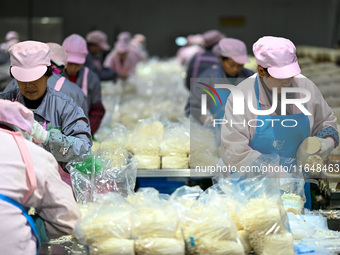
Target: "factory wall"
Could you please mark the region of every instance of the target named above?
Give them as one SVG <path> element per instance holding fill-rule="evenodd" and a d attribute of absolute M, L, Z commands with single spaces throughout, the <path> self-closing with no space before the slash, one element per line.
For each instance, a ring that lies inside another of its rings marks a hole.
<path fill-rule="evenodd" d="M 99 29 L 107 32 L 111 45 L 120 31 L 129 31 L 133 33 L 142 33 L 148 38 L 147 45 L 150 55 L 162 57 L 168 57 L 173 56 L 178 48 L 174 42 L 177 36 L 203 32 L 209 29 L 218 29 L 230 37 L 238 38 L 245 41 L 251 51 L 251 45 L 260 37 L 266 35 L 284 36 L 290 39 L 297 45 L 308 45 L 328 47 L 334 47 L 339 39 L 337 34 L 338 26 L 338 0 L 263 0 L 259 1 L 245 0 L 176 0 L 169 1 L 159 0 L 127 0 L 123 1 L 111 0 L 61 0 L 57 1 L 29 0 L 1 0 L 0 17 L 0 36 L 3 38 L 8 30 L 18 30 L 24 39 L 62 42 L 63 38 L 73 33 L 78 33 L 83 36 L 92 29 Z M 57 17 L 51 20 L 41 19 L 43 17 Z"/>

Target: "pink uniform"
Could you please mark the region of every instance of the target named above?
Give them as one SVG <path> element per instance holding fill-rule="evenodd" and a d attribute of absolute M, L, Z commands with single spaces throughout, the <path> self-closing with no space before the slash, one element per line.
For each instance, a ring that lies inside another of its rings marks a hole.
<path fill-rule="evenodd" d="M 29 153 L 25 154 L 32 160 L 36 183 L 36 188 L 32 190 L 32 184 L 28 176 L 28 169 L 23 161 L 22 155 L 11 131 L 0 128 L 0 138 L 3 146 L 0 146 L 0 167 L 1 171 L 0 188 L 0 194 L 4 195 L 14 200 L 27 208 L 34 207 L 39 216 L 44 220 L 47 234 L 50 238 L 57 238 L 63 235 L 68 235 L 72 233 L 76 222 L 80 215 L 77 205 L 75 201 L 70 187 L 62 181 L 58 172 L 58 165 L 52 154 L 29 141 L 23 140 L 22 142 L 26 147 Z M 19 208 L 5 201 L 0 200 L 0 240 L 1 254 L 11 255 L 30 254 L 36 254 L 36 239 L 29 224 Z"/>
<path fill-rule="evenodd" d="M 262 110 L 267 110 L 271 108 L 271 104 L 269 102 L 257 73 L 253 75 L 236 86 L 243 91 L 245 106 L 244 104 L 245 114 L 243 115 L 236 115 L 232 114 L 233 110 L 233 97 L 229 96 L 225 109 L 225 117 L 229 122 L 226 124 L 222 125 L 221 137 L 222 141 L 222 156 L 223 160 L 226 165 L 234 165 L 238 167 L 244 165 L 250 165 L 262 154 L 258 151 L 253 149 L 249 146 L 249 142 L 253 139 L 256 129 L 255 125 L 250 126 L 247 124 L 250 119 L 252 121 L 257 119 L 257 116 L 248 110 L 247 102 L 249 102 L 249 96 L 248 91 L 251 91 L 252 102 L 256 107 L 256 98 L 254 86 L 255 79 L 258 79 L 259 89 L 259 102 Z M 333 127 L 336 131 L 337 125 L 336 126 L 337 120 L 331 108 L 328 106 L 321 93 L 313 82 L 301 74 L 296 76 L 295 76 L 292 82 L 292 87 L 295 87 L 307 89 L 311 94 L 311 99 L 305 105 L 306 109 L 312 114 L 309 116 L 310 132 L 309 136 L 315 136 L 318 131 L 329 126 Z M 292 114 L 298 114 L 302 112 L 294 105 L 290 105 L 292 110 Z M 297 93 L 296 98 L 303 97 L 305 96 Z M 232 125 L 229 123 L 244 123 L 244 120 L 246 124 L 236 124 Z M 274 123 L 278 125 L 281 123 Z"/>

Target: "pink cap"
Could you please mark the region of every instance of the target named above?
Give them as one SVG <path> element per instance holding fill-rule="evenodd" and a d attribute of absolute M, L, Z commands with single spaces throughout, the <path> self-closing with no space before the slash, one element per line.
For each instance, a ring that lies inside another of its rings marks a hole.
<path fill-rule="evenodd" d="M 205 42 L 205 45 L 203 46 L 208 47 L 206 48 L 212 47 L 216 44 L 223 38 L 225 38 L 225 35 L 220 32 L 221 31 L 215 30 L 210 30 L 203 33 L 203 37 Z"/>
<path fill-rule="evenodd" d="M 267 70 L 272 77 L 279 79 L 283 79 L 292 77 L 297 75 L 301 73 L 296 54 L 296 49 L 293 43 L 289 40 L 281 37 L 266 36 L 259 39 L 253 46 L 253 52 L 258 65 L 262 66 L 264 68 L 268 68 Z"/>
<path fill-rule="evenodd" d="M 126 31 L 124 32 L 119 33 L 117 37 L 117 41 L 122 41 L 128 43 L 131 39 L 131 33 Z"/>
<path fill-rule="evenodd" d="M 117 53 L 122 53 L 120 54 L 128 52 L 129 48 L 129 44 L 126 43 L 121 41 L 121 42 L 118 41 L 115 45 L 115 49 Z"/>
<path fill-rule="evenodd" d="M 16 126 L 30 134 L 32 133 L 32 128 L 34 120 L 34 117 L 33 112 L 20 103 L 18 102 L 14 102 L 7 100 L 0 99 L 0 122 L 1 122 L 9 124 Z"/>
<path fill-rule="evenodd" d="M 50 57 L 53 62 L 59 66 L 63 66 L 62 65 L 66 66 L 68 62 L 68 56 L 66 52 L 62 46 L 57 43 L 53 43 L 51 42 L 46 44 L 50 47 Z"/>
<path fill-rule="evenodd" d="M 228 57 L 232 59 L 237 63 L 240 64 L 244 64 L 250 61 L 247 55 L 247 51 L 245 43 L 240 40 L 232 38 L 224 38 L 219 41 L 218 46 L 219 44 L 219 50 L 220 55 L 224 57 Z"/>
<path fill-rule="evenodd" d="M 216 44 L 212 49 L 213 54 L 217 57 L 221 56 L 221 50 L 219 46 L 219 44 Z"/>
<path fill-rule="evenodd" d="M 11 72 L 14 78 L 19 81 L 24 82 L 29 82 L 34 81 L 40 78 L 44 75 L 47 70 L 47 66 L 51 65 L 50 61 L 49 48 L 45 43 L 34 41 L 25 41 L 14 44 L 9 50 L 11 65 Z"/>
<path fill-rule="evenodd" d="M 88 53 L 86 40 L 81 36 L 77 34 L 72 34 L 66 38 L 65 39 L 62 44 L 62 46 L 65 50 L 68 55 L 68 63 L 84 64 Z"/>
<path fill-rule="evenodd" d="M 187 44 L 190 45 L 199 45 L 203 46 L 205 42 L 204 39 L 203 35 L 197 34 L 193 35 L 189 35 L 187 38 Z"/>
<path fill-rule="evenodd" d="M 7 42 L 8 41 L 12 39 L 16 39 L 19 40 L 19 34 L 15 31 L 11 31 L 7 32 L 7 33 L 5 38 Z"/>
<path fill-rule="evenodd" d="M 106 51 L 110 49 L 110 47 L 108 43 L 107 42 L 107 35 L 103 32 L 99 30 L 95 30 L 87 34 L 86 39 L 87 42 L 90 43 L 97 45 L 103 50 Z"/>

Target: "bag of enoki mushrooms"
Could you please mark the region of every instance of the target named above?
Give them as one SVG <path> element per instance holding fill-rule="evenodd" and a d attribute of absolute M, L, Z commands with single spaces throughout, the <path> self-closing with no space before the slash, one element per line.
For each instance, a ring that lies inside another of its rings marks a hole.
<path fill-rule="evenodd" d="M 199 188 L 196 193 L 197 199 L 192 199 L 196 196 L 192 188 L 181 187 L 181 192 L 174 192 L 177 195 L 181 194 L 181 197 L 172 196 L 173 203 L 176 207 L 180 220 L 180 224 L 186 244 L 187 254 L 204 255 L 209 254 L 220 255 L 224 254 L 235 255 L 244 255 L 244 250 L 240 240 L 236 227 L 227 211 L 222 210 L 220 206 L 222 202 L 221 198 L 217 192 L 211 189 L 209 192 L 200 194 Z M 186 194 L 183 190 L 188 190 Z M 189 196 L 191 199 L 185 199 Z"/>
<path fill-rule="evenodd" d="M 298 171 L 297 172 L 285 173 L 280 173 L 280 189 L 282 202 L 286 211 L 287 212 L 291 212 L 297 215 L 304 213 L 304 205 L 306 201 L 305 193 L 304 188 L 305 183 L 303 173 Z"/>
<path fill-rule="evenodd" d="M 221 210 L 228 212 L 237 229 L 239 236 L 245 252 L 247 254 L 253 250 L 249 242 L 249 235 L 247 231 L 243 227 L 240 220 L 240 214 L 243 210 L 246 204 L 247 200 L 246 198 L 239 189 L 238 178 L 226 178 L 221 175 L 219 176 L 214 176 L 213 181 L 214 185 L 205 191 L 207 192 L 211 189 L 219 193 L 222 202 L 220 205 Z"/>
<path fill-rule="evenodd" d="M 134 192 L 137 173 L 137 164 L 133 159 L 131 154 L 125 150 L 120 148 L 112 149 L 93 151 L 88 159 L 82 162 L 71 162 L 66 165 L 70 173 L 72 185 L 76 200 L 80 204 L 86 204 L 89 202 L 94 202 L 94 196 L 97 194 L 101 194 L 111 192 L 119 193 L 125 197 Z"/>
<path fill-rule="evenodd" d="M 135 242 L 135 251 L 136 255 L 151 255 L 155 254 L 160 255 L 185 255 L 185 244 L 179 226 L 177 214 L 175 208 L 169 200 L 163 197 L 153 188 L 140 188 L 136 193 L 128 196 L 127 199 L 134 207 L 134 211 L 132 217 L 132 223 L 131 236 Z"/>
<path fill-rule="evenodd" d="M 254 177 L 240 178 L 238 182 L 239 188 L 247 200 L 246 204 L 239 216 L 240 222 L 243 227 L 249 234 L 249 242 L 256 254 L 261 255 L 294 255 L 294 250 L 293 237 L 291 233 L 286 212 L 281 200 L 278 174 L 274 173 L 270 173 L 266 174 L 262 173 Z"/>
<path fill-rule="evenodd" d="M 95 203 L 87 203 L 87 214 L 78 220 L 74 231 L 76 237 L 79 242 L 89 247 L 91 254 L 106 255 L 134 255 L 134 241 L 130 239 L 131 235 L 133 206 L 126 201 L 120 194 L 114 193 L 107 193 L 105 194 L 99 194 L 95 195 Z"/>

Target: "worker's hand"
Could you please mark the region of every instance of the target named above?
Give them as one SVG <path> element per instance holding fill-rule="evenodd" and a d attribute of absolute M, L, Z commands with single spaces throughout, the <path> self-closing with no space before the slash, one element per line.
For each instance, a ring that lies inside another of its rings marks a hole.
<path fill-rule="evenodd" d="M 317 154 L 318 155 L 325 160 L 326 159 L 327 159 L 329 155 L 332 151 L 334 148 L 334 141 L 333 139 L 329 137 L 330 138 L 321 138 L 317 137 L 320 141 L 321 145 L 321 149 L 320 150 Z"/>
<path fill-rule="evenodd" d="M 321 138 L 314 136 L 315 137 L 310 137 L 303 141 L 299 147 L 296 154 L 296 157 L 298 165 L 300 165 L 304 166 L 306 163 L 307 159 L 311 156 L 318 156 L 324 161 L 326 161 L 328 156 L 334 148 L 334 140 L 331 138 Z"/>
<path fill-rule="evenodd" d="M 36 142 L 46 143 L 48 139 L 49 135 L 48 131 L 44 130 L 44 129 L 38 122 L 34 120 L 32 131 L 32 136 Z"/>

